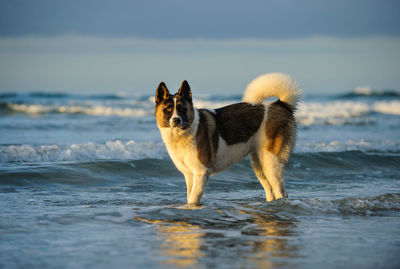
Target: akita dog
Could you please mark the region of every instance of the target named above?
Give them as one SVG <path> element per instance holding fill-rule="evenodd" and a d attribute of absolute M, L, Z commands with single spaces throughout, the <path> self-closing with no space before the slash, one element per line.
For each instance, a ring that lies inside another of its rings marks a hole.
<path fill-rule="evenodd" d="M 243 102 L 237 103 L 216 109 L 196 109 L 193 105 L 191 89 L 187 81 L 183 81 L 177 93 L 173 95 L 169 93 L 165 83 L 161 82 L 156 91 L 155 99 L 156 103 L 155 112 L 157 124 L 168 152 L 174 164 L 184 175 L 187 188 L 187 203 L 192 204 L 199 204 L 209 177 L 209 176 L 226 169 L 249 154 L 254 171 L 265 191 L 267 201 L 288 197 L 284 185 L 284 166 L 288 161 L 295 144 L 296 136 L 296 123 L 294 114 L 301 92 L 296 82 L 291 80 L 290 75 L 279 73 L 270 73 L 258 77 L 250 83 L 244 93 Z M 280 98 L 274 102 L 264 103 L 265 99 L 271 97 Z"/>

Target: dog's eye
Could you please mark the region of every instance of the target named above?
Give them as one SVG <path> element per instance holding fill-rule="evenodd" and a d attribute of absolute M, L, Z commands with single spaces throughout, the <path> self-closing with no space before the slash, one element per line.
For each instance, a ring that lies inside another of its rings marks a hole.
<path fill-rule="evenodd" d="M 168 113 L 172 112 L 172 107 L 168 107 L 164 109 L 164 112 L 167 113 L 168 111 Z"/>
<path fill-rule="evenodd" d="M 185 112 L 186 110 L 182 105 L 178 105 L 177 108 L 177 110 L 181 112 Z"/>

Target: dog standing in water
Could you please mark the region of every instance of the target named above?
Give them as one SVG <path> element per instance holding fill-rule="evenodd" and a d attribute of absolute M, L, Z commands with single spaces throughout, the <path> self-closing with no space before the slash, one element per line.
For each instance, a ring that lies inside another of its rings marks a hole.
<path fill-rule="evenodd" d="M 230 105 L 216 109 L 196 109 L 193 105 L 191 90 L 187 80 L 183 81 L 178 93 L 171 95 L 163 81 L 158 86 L 155 97 L 156 103 L 155 113 L 158 127 L 169 154 L 176 167 L 184 174 L 187 188 L 187 203 L 197 205 L 200 201 L 207 183 L 209 176 L 226 169 L 249 154 L 254 171 L 265 191 L 267 201 L 288 197 L 284 185 L 284 168 L 289 159 L 296 140 L 296 125 L 294 114 L 301 92 L 296 82 L 291 80 L 288 75 L 280 73 L 271 73 L 257 77 L 248 85 L 243 97 L 243 102 Z M 271 97 L 276 97 L 280 99 L 274 102 L 264 103 L 264 100 Z"/>

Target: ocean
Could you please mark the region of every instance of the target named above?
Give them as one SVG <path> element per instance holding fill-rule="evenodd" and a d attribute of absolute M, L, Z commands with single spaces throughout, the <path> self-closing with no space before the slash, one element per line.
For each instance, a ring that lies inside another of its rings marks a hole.
<path fill-rule="evenodd" d="M 201 206 L 185 206 L 186 192 L 184 178 L 174 167 L 161 140 L 154 117 L 154 104 L 152 95 L 119 94 L 99 95 L 37 92 L 0 93 L 0 268 L 400 268 L 400 93 L 393 91 L 375 91 L 367 89 L 359 89 L 345 94 L 329 95 L 305 95 L 296 113 L 298 124 L 297 144 L 285 175 L 288 198 L 268 203 L 265 201 L 264 192 L 253 172 L 248 158 L 210 178 Z M 194 92 L 194 105 L 200 108 L 214 108 L 240 101 L 241 95 L 199 95 Z"/>

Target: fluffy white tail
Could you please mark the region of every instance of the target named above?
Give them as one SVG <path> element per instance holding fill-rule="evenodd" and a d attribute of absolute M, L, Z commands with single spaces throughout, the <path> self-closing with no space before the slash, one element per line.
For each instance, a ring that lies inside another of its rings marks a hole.
<path fill-rule="evenodd" d="M 297 82 L 292 80 L 289 75 L 282 73 L 269 73 L 260 76 L 256 78 L 251 82 L 250 82 L 245 91 L 243 97 L 243 101 L 251 103 L 262 103 L 266 99 L 272 97 L 278 97 L 280 100 L 289 104 L 294 108 L 296 108 L 297 103 L 299 100 L 302 92 L 297 83 Z"/>

